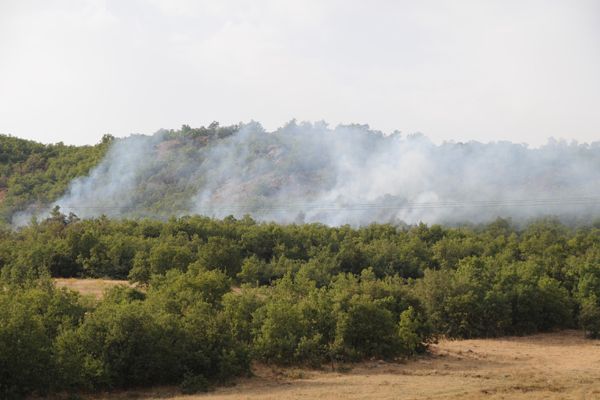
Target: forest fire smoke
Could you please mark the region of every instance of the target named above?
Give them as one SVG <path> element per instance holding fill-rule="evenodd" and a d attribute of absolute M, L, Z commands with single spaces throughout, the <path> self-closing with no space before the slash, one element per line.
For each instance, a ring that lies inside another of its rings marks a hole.
<path fill-rule="evenodd" d="M 216 217 L 252 215 L 255 219 L 282 222 L 319 222 L 331 225 L 362 225 L 374 222 L 440 223 L 484 222 L 499 216 L 521 219 L 550 214 L 570 218 L 580 218 L 600 210 L 600 143 L 582 144 L 551 141 L 538 149 L 508 142 L 483 143 L 475 142 L 434 144 L 421 134 L 402 137 L 398 132 L 387 136 L 362 124 L 330 128 L 324 123 L 297 123 L 293 121 L 274 132 L 267 132 L 259 123 L 249 123 L 232 129 L 214 127 L 203 135 L 192 135 L 185 132 L 160 131 L 151 136 L 135 135 L 115 141 L 105 158 L 88 176 L 74 180 L 65 195 L 56 202 L 64 212 L 73 212 L 81 217 L 169 216 L 196 213 Z M 23 221 L 27 216 L 22 214 L 14 221 Z"/>

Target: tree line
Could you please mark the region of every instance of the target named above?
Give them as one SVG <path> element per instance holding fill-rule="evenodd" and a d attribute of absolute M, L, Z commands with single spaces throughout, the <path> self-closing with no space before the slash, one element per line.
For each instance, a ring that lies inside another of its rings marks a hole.
<path fill-rule="evenodd" d="M 330 227 L 321 224 L 283 225 L 256 222 L 249 217 L 218 220 L 199 216 L 173 218 L 167 221 L 96 218 L 84 221 L 55 209 L 49 218 L 20 229 L 0 231 L 0 398 L 19 397 L 27 394 L 94 390 L 177 383 L 184 392 L 202 391 L 249 372 L 251 361 L 288 365 L 337 365 L 372 357 L 394 359 L 426 351 L 427 344 L 439 336 L 466 338 L 532 333 L 564 328 L 582 327 L 588 336 L 597 337 L 600 332 L 600 223 L 571 227 L 549 218 L 534 221 L 521 228 L 502 218 L 486 225 L 451 227 L 432 225 L 398 226 L 378 224 L 357 228 L 348 226 Z M 52 277 L 78 277 L 128 279 L 135 287 L 115 287 L 98 301 L 65 289 L 55 289 Z"/>

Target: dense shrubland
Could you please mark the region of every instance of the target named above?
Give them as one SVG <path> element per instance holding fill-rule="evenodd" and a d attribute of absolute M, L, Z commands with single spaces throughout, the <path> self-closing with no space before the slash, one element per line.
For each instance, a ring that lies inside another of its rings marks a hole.
<path fill-rule="evenodd" d="M 392 359 L 422 352 L 435 336 L 474 337 L 520 334 L 581 326 L 590 337 L 600 334 L 600 223 L 572 228 L 552 219 L 537 220 L 520 229 L 501 219 L 486 225 L 466 227 L 372 225 L 360 228 L 326 226 L 318 224 L 288 225 L 258 223 L 250 218 L 217 220 L 198 216 L 161 221 L 96 219 L 82 220 L 55 210 L 50 218 L 15 231 L 1 230 L 0 249 L 0 397 L 18 397 L 27 393 L 107 389 L 160 384 L 179 384 L 184 392 L 200 391 L 249 372 L 252 360 L 275 364 L 331 365 L 374 357 Z M 50 277 L 105 277 L 131 280 L 137 288 L 114 287 L 99 302 L 53 286 Z"/>

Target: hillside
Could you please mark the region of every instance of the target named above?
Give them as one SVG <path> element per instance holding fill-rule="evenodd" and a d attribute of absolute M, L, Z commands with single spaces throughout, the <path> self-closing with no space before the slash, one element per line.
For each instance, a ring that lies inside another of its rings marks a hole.
<path fill-rule="evenodd" d="M 0 221 L 9 224 L 14 213 L 33 207 L 42 208 L 58 198 L 64 193 L 74 178 L 87 175 L 91 169 L 101 161 L 110 145 L 112 138 L 108 135 L 103 138 L 101 143 L 94 146 L 70 146 L 60 143 L 47 145 L 6 135 L 0 135 Z"/>
<path fill-rule="evenodd" d="M 413 384 L 419 377 L 404 378 L 400 361 L 451 352 L 452 344 L 434 346 L 438 338 L 469 339 L 531 334 L 578 328 L 589 338 L 600 338 L 600 262 L 599 181 L 600 145 L 554 142 L 537 149 L 506 143 L 432 143 L 421 136 L 387 136 L 363 126 L 344 126 L 331 129 L 322 124 L 291 124 L 269 133 L 256 123 L 231 127 L 188 128 L 118 139 L 107 137 L 97 146 L 43 145 L 4 136 L 3 164 L 4 212 L 18 228 L 0 230 L 0 391 L 0 397 L 10 399 L 65 393 L 77 395 L 108 390 L 177 385 L 182 394 L 213 390 L 249 376 L 257 364 L 278 368 L 321 368 L 384 359 L 395 373 L 388 379 Z M 500 396 L 543 391 L 537 374 L 530 383 L 472 380 L 474 393 Z M 352 386 L 353 377 L 313 373 L 318 387 Z M 381 383 L 358 364 L 357 386 Z M 571 393 L 574 380 L 570 374 L 553 388 Z M 317 387 L 295 388 L 291 394 L 323 395 Z M 500 369 L 518 367 L 499 358 L 494 362 Z M 450 224 L 416 223 L 423 219 Z"/>
<path fill-rule="evenodd" d="M 538 149 L 509 142 L 485 143 L 474 142 L 434 144 L 422 135 L 385 135 L 364 125 L 352 125 L 329 128 L 326 124 L 292 123 L 270 133 L 257 123 L 220 127 L 217 123 L 194 129 L 186 125 L 178 130 L 161 130 L 152 135 L 133 135 L 123 139 L 113 139 L 107 135 L 97 146 L 43 145 L 6 136 L 2 137 L 0 188 L 3 219 L 19 226 L 27 224 L 35 214 L 45 219 L 54 205 L 59 205 L 65 214 L 73 213 L 80 217 L 146 217 L 164 219 L 174 216 L 198 214 L 221 218 L 231 215 L 240 218 L 247 214 L 257 220 L 283 222 L 321 222 L 329 225 L 382 223 L 409 224 L 421 222 L 455 224 L 489 222 L 498 217 L 511 217 L 518 222 L 548 215 L 558 216 L 564 221 L 584 222 L 600 214 L 600 143 L 582 144 L 551 141 Z"/>
<path fill-rule="evenodd" d="M 64 195 L 74 179 L 86 177 L 105 157 L 108 150 L 116 143 L 124 139 L 116 139 L 110 135 L 105 135 L 98 144 L 91 146 L 79 146 L 60 144 L 45 144 L 8 135 L 0 135 L 0 222 L 10 223 L 14 215 L 25 215 L 24 223 L 28 223 L 31 216 L 37 214 L 45 218 L 49 205 Z M 220 128 L 216 123 L 206 127 L 192 129 L 185 125 L 179 130 L 162 131 L 158 133 L 164 140 L 151 151 L 161 160 L 167 159 L 177 149 L 185 144 L 189 148 L 201 148 L 212 142 L 230 135 L 237 127 Z M 166 193 L 179 193 L 180 188 L 172 185 L 173 181 L 168 179 L 168 172 L 157 176 L 148 183 Z M 160 204 L 154 207 L 160 209 Z"/>
<path fill-rule="evenodd" d="M 196 151 L 235 132 L 236 126 L 222 128 L 215 123 L 207 127 L 192 129 L 185 125 L 179 130 L 162 130 L 151 136 L 132 136 L 126 139 L 116 139 L 110 135 L 105 135 L 96 146 L 74 146 L 61 143 L 53 144 L 44 144 L 7 135 L 0 135 L 0 221 L 7 223 L 18 221 L 19 225 L 28 224 L 32 216 L 37 215 L 44 219 L 48 214 L 50 205 L 66 193 L 75 178 L 84 178 L 94 171 L 105 158 L 108 150 L 122 142 L 129 143 L 140 137 L 148 139 L 161 137 L 161 141 L 154 144 L 142 157 L 155 157 L 161 164 L 162 171 L 156 174 L 156 165 L 151 176 L 146 176 L 137 189 L 127 194 L 137 199 L 146 199 L 146 202 L 140 204 L 140 210 L 147 208 L 157 212 L 162 216 L 172 215 L 173 205 L 180 203 L 180 198 L 191 195 L 171 177 L 180 164 L 172 165 L 184 147 L 186 153 Z M 92 208 L 97 215 L 110 213 L 110 209 Z M 75 211 L 79 214 L 85 214 L 86 204 Z M 129 215 L 140 215 L 143 213 L 130 210 Z M 128 159 L 132 154 L 124 154 Z M 183 159 L 182 162 L 189 162 L 189 159 Z"/>
<path fill-rule="evenodd" d="M 310 124 L 293 121 L 270 133 L 257 122 L 222 128 L 215 124 L 208 128 L 192 129 L 186 126 L 178 131 L 160 131 L 151 136 L 137 135 L 115 142 L 105 158 L 88 177 L 74 182 L 56 203 L 66 212 L 73 212 L 82 217 L 105 215 L 115 217 L 164 217 L 198 214 L 221 218 L 231 215 L 240 218 L 247 214 L 258 220 L 283 223 L 300 222 L 318 222 L 330 225 L 365 225 L 373 222 L 398 224 L 423 222 L 452 224 L 489 222 L 498 217 L 512 217 L 517 221 L 548 215 L 558 215 L 564 220 L 586 220 L 600 213 L 600 143 L 584 144 L 550 141 L 547 145 L 534 149 L 525 145 L 506 142 L 433 143 L 421 135 L 384 134 L 365 125 L 342 125 L 332 128 L 323 123 Z"/>

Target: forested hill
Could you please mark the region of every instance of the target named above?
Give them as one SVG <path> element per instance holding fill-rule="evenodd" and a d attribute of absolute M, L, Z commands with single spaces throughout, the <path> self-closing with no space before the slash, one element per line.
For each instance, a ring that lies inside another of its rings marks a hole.
<path fill-rule="evenodd" d="M 10 224 L 14 215 L 20 215 L 28 223 L 30 218 L 36 214 L 43 218 L 52 203 L 64 195 L 75 178 L 88 176 L 102 161 L 113 144 L 120 141 L 127 142 L 142 135 L 136 135 L 126 139 L 115 139 L 111 134 L 104 135 L 99 143 L 95 145 L 80 146 L 66 145 L 61 142 L 54 144 L 43 144 L 35 141 L 18 138 L 10 135 L 0 134 L 0 223 Z M 166 142 L 152 150 L 164 154 L 175 144 L 180 145 L 184 139 L 188 150 L 202 148 L 208 143 L 230 135 L 237 130 L 237 126 L 220 127 L 216 122 L 206 127 L 192 129 L 184 124 L 180 130 L 162 130 L 151 136 L 142 136 L 145 138 L 160 137 Z M 168 194 L 178 189 L 172 186 L 174 180 L 162 179 L 165 174 L 159 174 L 154 181 L 154 188 L 158 186 Z M 142 197 L 148 193 L 139 188 Z M 161 215 L 169 215 L 171 211 L 167 211 Z M 154 209 L 160 208 L 162 204 L 157 204 Z M 101 214 L 106 210 L 98 209 Z M 130 193 L 134 198 L 136 193 Z M 164 204 L 168 203 L 168 198 Z"/>
<path fill-rule="evenodd" d="M 270 133 L 257 122 L 224 127 L 217 123 L 194 129 L 186 125 L 178 130 L 160 130 L 152 135 L 132 135 L 121 140 L 106 136 L 97 146 L 44 145 L 3 136 L 1 189 L 5 195 L 2 210 L 3 219 L 19 226 L 26 225 L 35 214 L 44 219 L 57 204 L 65 214 L 73 213 L 82 218 L 105 216 L 130 218 L 147 217 L 165 219 L 170 217 L 197 214 L 220 218 L 232 215 L 239 219 L 248 213 L 256 220 L 284 223 L 318 222 L 333 226 L 348 224 L 359 226 L 373 223 L 414 224 L 419 222 L 453 224 L 491 222 L 497 217 L 509 217 L 518 222 L 549 215 L 559 216 L 563 220 L 588 220 L 600 214 L 600 143 L 582 144 L 551 141 L 539 148 L 507 142 L 480 143 L 476 142 L 434 144 L 422 135 L 383 134 L 364 125 L 342 125 L 332 128 L 323 123 L 298 123 L 293 121 Z"/>
<path fill-rule="evenodd" d="M 110 135 L 103 136 L 102 142 L 94 146 L 69 146 L 62 143 L 52 144 L 44 144 L 7 135 L 0 135 L 0 218 L 3 223 L 8 223 L 15 212 L 21 211 L 32 205 L 45 206 L 60 197 L 66 190 L 69 184 L 75 177 L 87 175 L 91 169 L 101 161 L 112 140 Z"/>
<path fill-rule="evenodd" d="M 45 212 L 51 204 L 64 195 L 75 178 L 88 176 L 93 169 L 98 166 L 105 157 L 109 148 L 116 142 L 129 139 L 116 139 L 111 135 L 107 134 L 103 136 L 98 144 L 83 146 L 66 145 L 61 142 L 54 144 L 45 144 L 0 133 L 0 223 L 10 223 L 14 215 L 22 212 L 29 217 L 38 212 Z M 157 147 L 157 151 L 165 152 L 176 141 L 186 137 L 189 141 L 188 145 L 192 148 L 202 147 L 211 141 L 228 136 L 236 130 L 236 126 L 221 128 L 216 122 L 209 126 L 193 129 L 184 124 L 180 130 L 161 130 L 156 134 L 164 139 L 166 143 L 161 147 Z M 162 183 L 169 187 L 169 180 Z"/>

